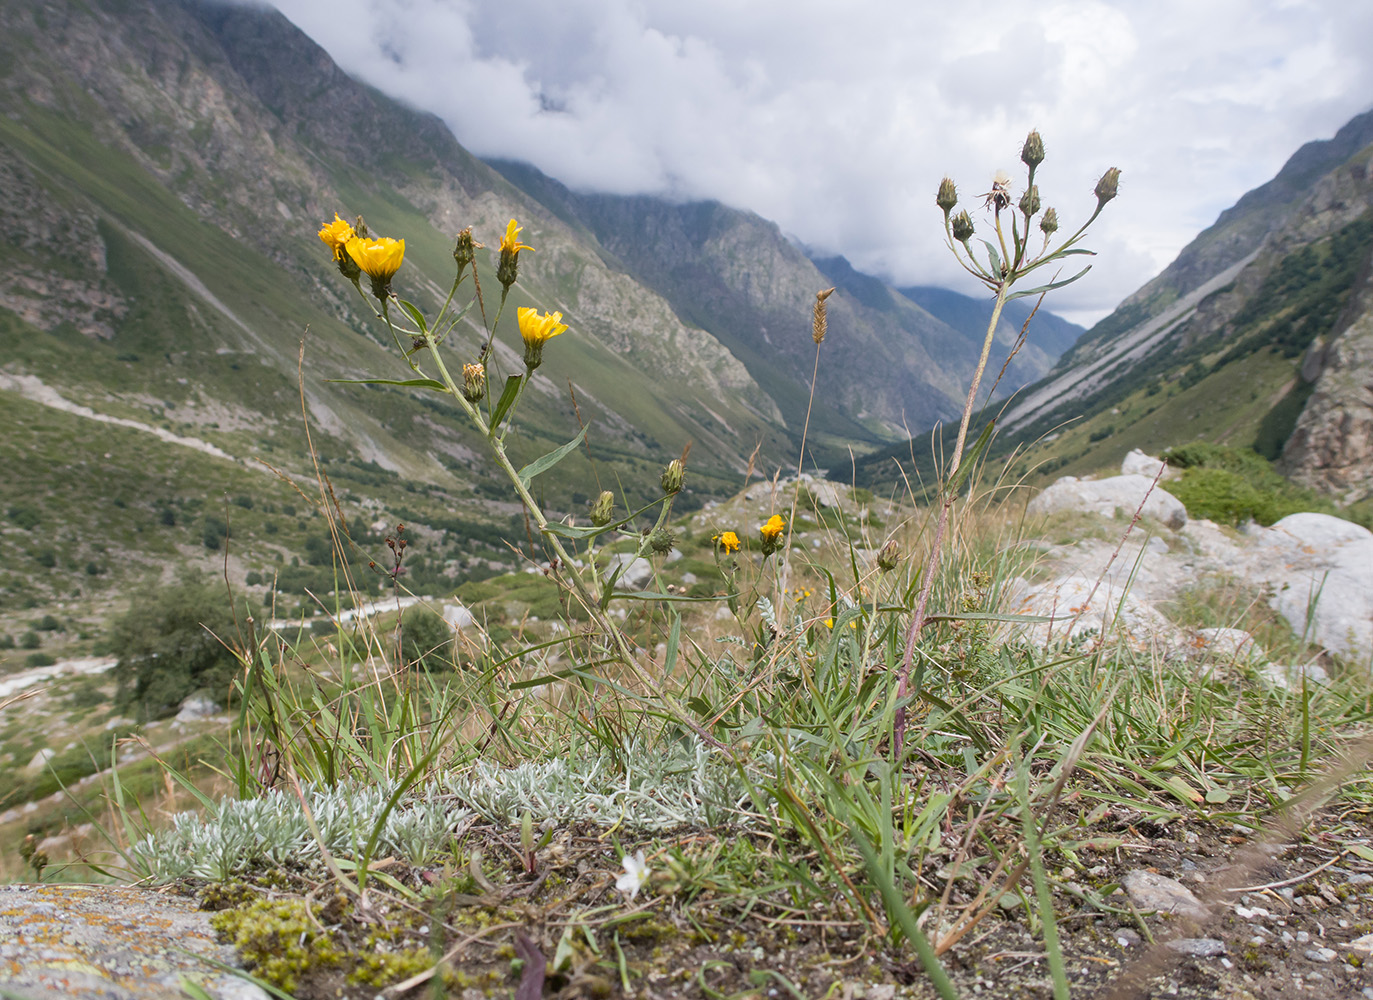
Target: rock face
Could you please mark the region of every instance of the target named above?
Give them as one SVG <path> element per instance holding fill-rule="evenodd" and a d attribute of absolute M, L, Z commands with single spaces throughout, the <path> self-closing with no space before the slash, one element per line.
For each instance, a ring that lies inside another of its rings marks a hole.
<path fill-rule="evenodd" d="M 1373 258 L 1369 259 L 1337 325 L 1338 334 L 1318 356 L 1320 370 L 1313 392 L 1285 446 L 1282 462 L 1285 472 L 1302 483 L 1353 503 L 1373 493 Z"/>
<path fill-rule="evenodd" d="M 266 992 L 206 961 L 238 966 L 233 949 L 217 944 L 206 913 L 200 912 L 192 899 L 125 887 L 70 885 L 0 885 L 0 994 L 25 1000 L 66 1000 L 73 997 L 99 997 L 108 1000 L 183 1000 L 182 979 L 195 983 L 216 1000 L 266 1000 Z"/>
<path fill-rule="evenodd" d="M 1088 480 L 1064 476 L 1042 492 L 1029 503 L 1028 514 L 1045 515 L 1061 511 L 1087 511 L 1110 516 L 1120 509 L 1129 517 L 1142 507 L 1142 515 L 1155 519 L 1172 529 L 1178 529 L 1187 523 L 1186 510 L 1182 503 L 1170 494 L 1154 485 L 1153 479 L 1140 475 L 1124 475 L 1101 480 Z"/>
<path fill-rule="evenodd" d="M 1191 634 L 1174 626 L 1157 610 L 1210 574 L 1234 578 L 1265 593 L 1269 604 L 1285 618 L 1295 634 L 1347 660 L 1367 666 L 1373 659 L 1373 533 L 1348 521 L 1325 514 L 1301 513 L 1286 517 L 1267 529 L 1253 524 L 1243 533 L 1229 532 L 1206 520 L 1185 521 L 1175 535 L 1145 539 L 1137 535 L 1118 546 L 1116 541 L 1093 539 L 1050 549 L 1045 558 L 1058 570 L 1055 579 L 1034 586 L 1023 582 L 1013 595 L 1013 609 L 1019 613 L 1051 617 L 1053 621 L 1032 626 L 1026 633 L 1031 642 L 1044 645 L 1063 640 L 1121 640 L 1141 652 L 1248 660 L 1261 666 L 1261 675 L 1282 687 L 1325 679 L 1318 667 L 1265 664 L 1265 654 L 1244 631 L 1212 628 Z M 1094 484 L 1076 480 L 1057 483 L 1031 502 L 1030 510 L 1074 510 L 1112 515 L 1098 493 L 1080 488 Z M 1051 505 L 1038 503 L 1052 492 Z"/>

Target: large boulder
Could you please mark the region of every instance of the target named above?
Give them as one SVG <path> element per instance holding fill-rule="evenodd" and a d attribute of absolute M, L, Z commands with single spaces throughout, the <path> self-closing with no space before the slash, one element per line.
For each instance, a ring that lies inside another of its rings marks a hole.
<path fill-rule="evenodd" d="M 1244 559 L 1243 575 L 1272 587 L 1271 605 L 1285 617 L 1296 634 L 1305 636 L 1333 653 L 1365 663 L 1373 657 L 1373 533 L 1360 526 L 1330 515 L 1315 513 L 1297 513 L 1281 519 L 1269 529 L 1254 531 L 1255 543 Z"/>
<path fill-rule="evenodd" d="M 1179 530 L 1187 523 L 1186 509 L 1176 497 L 1156 486 L 1152 478 L 1139 475 L 1123 475 L 1100 480 L 1091 480 L 1062 477 L 1029 502 L 1028 514 L 1045 515 L 1061 511 L 1083 511 L 1113 518 L 1119 510 L 1129 517 L 1142 508 L 1142 513 L 1162 523 L 1170 529 Z"/>

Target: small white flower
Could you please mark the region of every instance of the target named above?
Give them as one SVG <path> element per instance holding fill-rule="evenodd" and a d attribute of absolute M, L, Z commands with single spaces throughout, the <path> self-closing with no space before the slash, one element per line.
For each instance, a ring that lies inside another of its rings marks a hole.
<path fill-rule="evenodd" d="M 626 856 L 621 860 L 625 869 L 625 874 L 619 876 L 616 882 L 616 889 L 622 892 L 626 892 L 632 900 L 648 878 L 650 870 L 645 861 L 644 851 L 640 850 L 633 857 Z"/>

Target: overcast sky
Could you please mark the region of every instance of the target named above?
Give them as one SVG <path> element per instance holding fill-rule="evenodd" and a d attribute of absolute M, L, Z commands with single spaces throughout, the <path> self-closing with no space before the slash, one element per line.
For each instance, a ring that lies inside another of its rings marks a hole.
<path fill-rule="evenodd" d="M 1095 206 L 1091 188 L 1105 167 L 1122 168 L 1120 192 L 1086 245 L 1100 251 L 1092 274 L 1049 300 L 1049 307 L 1080 322 L 1093 322 L 1173 259 L 1181 248 L 1246 191 L 1268 180 L 1303 142 L 1327 137 L 1373 102 L 1373 4 L 1365 0 L 1066 0 L 1058 3 L 782 0 L 277 0 L 275 4 L 351 73 L 391 95 L 445 118 L 460 142 L 478 155 L 525 159 L 575 189 L 716 199 L 764 215 L 815 251 L 844 254 L 855 266 L 899 284 L 940 284 L 975 294 L 945 250 L 934 191 L 947 172 L 970 204 L 1000 166 L 1020 178 L 1018 154 L 1027 130 L 1039 128 L 1049 154 L 1038 175 L 1043 198 L 1068 226 Z"/>

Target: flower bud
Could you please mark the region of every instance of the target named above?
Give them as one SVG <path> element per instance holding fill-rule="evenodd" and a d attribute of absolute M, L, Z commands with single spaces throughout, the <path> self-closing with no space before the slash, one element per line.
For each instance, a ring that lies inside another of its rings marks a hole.
<path fill-rule="evenodd" d="M 972 236 L 974 232 L 974 225 L 968 213 L 965 209 L 952 219 L 952 234 L 954 239 L 965 244 Z"/>
<path fill-rule="evenodd" d="M 1037 185 L 1032 185 L 1022 196 L 1019 202 L 1019 209 L 1028 218 L 1033 216 L 1039 211 L 1041 204 L 1040 197 Z"/>
<path fill-rule="evenodd" d="M 593 525 L 597 527 L 603 527 L 613 521 L 614 511 L 614 497 L 611 491 L 603 490 L 590 507 L 590 518 Z"/>
<path fill-rule="evenodd" d="M 936 200 L 937 206 L 942 209 L 946 218 L 957 204 L 957 194 L 955 184 L 951 178 L 945 176 L 940 183 Z"/>
<path fill-rule="evenodd" d="M 506 231 L 499 244 L 500 255 L 497 270 L 497 279 L 506 291 L 516 282 L 518 273 L 518 255 L 521 250 L 533 250 L 533 248 L 521 243 L 519 235 L 522 228 L 513 217 L 509 222 Z"/>
<path fill-rule="evenodd" d="M 453 254 L 459 276 L 461 276 L 465 269 L 473 264 L 475 260 L 475 250 L 484 246 L 474 240 L 471 227 L 467 226 L 458 234 Z"/>
<path fill-rule="evenodd" d="M 462 392 L 467 401 L 474 404 L 484 397 L 486 389 L 485 366 L 480 363 L 470 363 L 463 366 L 463 385 Z"/>
<path fill-rule="evenodd" d="M 813 340 L 818 345 L 822 343 L 827 331 L 827 319 L 826 300 L 836 289 L 832 287 L 816 294 L 816 301 L 814 306 L 813 325 Z"/>
<path fill-rule="evenodd" d="M 1040 227 L 1046 237 L 1052 236 L 1054 232 L 1058 229 L 1058 221 L 1056 211 L 1052 206 L 1045 211 L 1040 223 Z"/>
<path fill-rule="evenodd" d="M 664 493 L 670 496 L 679 492 L 682 488 L 685 472 L 683 462 L 679 459 L 673 459 L 665 468 L 661 476 L 661 483 Z"/>
<path fill-rule="evenodd" d="M 1034 130 L 1028 134 L 1021 152 L 1021 160 L 1032 170 L 1038 166 L 1045 158 L 1044 145 L 1038 131 Z"/>
<path fill-rule="evenodd" d="M 1106 171 L 1096 185 L 1094 192 L 1098 200 L 1098 208 L 1116 197 L 1120 170 L 1113 167 Z"/>
<path fill-rule="evenodd" d="M 651 551 L 659 555 L 666 555 L 675 547 L 676 539 L 672 531 L 664 526 L 654 530 L 649 536 L 648 541 Z"/>
<path fill-rule="evenodd" d="M 877 558 L 877 566 L 884 572 L 888 572 L 896 568 L 900 560 L 901 554 L 900 549 L 895 539 L 890 539 L 879 552 Z"/>

